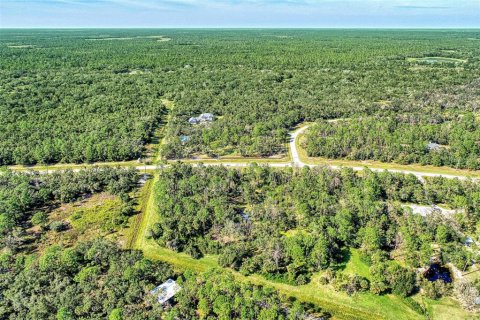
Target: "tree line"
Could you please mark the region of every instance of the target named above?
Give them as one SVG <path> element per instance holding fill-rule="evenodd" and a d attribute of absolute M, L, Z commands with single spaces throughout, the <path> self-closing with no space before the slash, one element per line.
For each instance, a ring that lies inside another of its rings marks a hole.
<path fill-rule="evenodd" d="M 375 160 L 385 162 L 396 162 L 402 164 L 418 164 L 440 166 L 446 166 L 476 170 L 480 168 L 480 146 L 478 142 L 480 138 L 480 133 L 477 115 L 470 113 L 449 117 L 412 114 L 387 117 L 372 117 L 354 118 L 331 123 L 324 121 L 319 121 L 308 130 L 303 143 L 308 155 L 313 157 L 342 158 L 353 160 Z"/>
<path fill-rule="evenodd" d="M 330 316 L 316 307 L 281 297 L 276 291 L 244 282 L 237 282 L 230 272 L 219 270 L 212 270 L 205 273 L 197 274 L 191 272 L 175 273 L 167 263 L 157 262 L 146 259 L 140 251 L 122 250 L 115 244 L 106 240 L 99 239 L 80 243 L 70 249 L 57 246 L 49 247 L 39 255 L 13 255 L 6 253 L 0 254 L 0 318 L 5 319 L 105 319 L 113 320 L 132 319 L 210 319 L 279 319 L 290 320 L 303 319 L 312 315 L 326 318 Z M 169 278 L 174 278 L 181 287 L 180 292 L 162 306 L 150 291 Z"/>

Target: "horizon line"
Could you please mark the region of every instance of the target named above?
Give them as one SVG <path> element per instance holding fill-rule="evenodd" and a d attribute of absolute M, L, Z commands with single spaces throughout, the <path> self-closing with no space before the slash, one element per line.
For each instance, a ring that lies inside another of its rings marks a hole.
<path fill-rule="evenodd" d="M 239 27 L 231 26 L 233 27 L 219 26 L 154 26 L 150 27 L 142 26 L 114 26 L 110 27 L 104 26 L 70 26 L 66 27 L 50 26 L 20 27 L 22 26 L 8 27 L 0 26 L 0 30 L 13 29 L 218 29 L 291 29 L 305 30 L 324 29 L 376 29 L 399 30 L 407 30 L 411 29 L 422 30 L 431 30 L 460 29 L 469 30 L 480 29 L 480 25 L 475 27 L 461 26 L 450 26 L 446 27 L 430 26 L 424 27 L 407 26 L 395 27 L 387 26 L 369 27 L 361 26 L 355 27 L 351 26 L 347 27 L 315 27 L 279 26 L 278 27 L 272 26 L 264 27 L 266 26 L 245 26 Z"/>

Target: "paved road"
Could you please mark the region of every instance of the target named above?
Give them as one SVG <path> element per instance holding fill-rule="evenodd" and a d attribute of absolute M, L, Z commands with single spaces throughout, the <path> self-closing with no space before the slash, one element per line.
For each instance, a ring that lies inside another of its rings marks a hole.
<path fill-rule="evenodd" d="M 302 167 L 307 166 L 311 167 L 320 166 L 327 166 L 335 170 L 341 169 L 343 167 L 348 167 L 356 171 L 361 171 L 365 169 L 365 166 L 342 166 L 322 164 L 318 165 L 308 164 L 301 160 L 296 144 L 298 137 L 311 125 L 306 125 L 290 133 L 289 147 L 291 156 L 291 162 L 286 162 L 282 163 L 278 162 L 263 162 L 258 164 L 263 165 L 267 165 L 273 167 Z M 447 178 L 469 179 L 468 177 L 463 175 L 458 175 L 423 172 L 406 170 L 388 169 L 389 172 L 392 172 L 406 174 L 412 174 L 422 181 L 426 177 L 437 177 L 441 176 Z M 252 162 L 235 162 L 221 161 L 217 161 L 204 162 L 203 165 L 208 166 L 215 166 L 222 165 L 228 167 L 248 167 Z M 149 172 L 169 165 L 140 165 L 133 167 L 140 171 L 148 170 Z M 377 172 L 382 172 L 387 169 L 380 168 L 368 167 L 371 170 Z M 43 174 L 54 171 L 56 169 L 52 168 L 48 170 L 35 170 Z M 84 168 L 76 168 L 71 169 L 76 172 L 81 170 Z M 335 122 L 340 119 L 332 119 L 327 122 Z M 471 178 L 474 180 L 479 180 L 476 178 Z M 191 163 L 194 165 L 199 165 L 195 163 Z"/>
<path fill-rule="evenodd" d="M 290 134 L 290 139 L 289 144 L 290 152 L 292 160 L 292 164 L 295 166 L 302 167 L 306 164 L 302 162 L 299 155 L 297 148 L 296 143 L 297 140 L 299 135 L 306 130 L 309 126 L 309 125 L 300 128 L 296 130 Z"/>

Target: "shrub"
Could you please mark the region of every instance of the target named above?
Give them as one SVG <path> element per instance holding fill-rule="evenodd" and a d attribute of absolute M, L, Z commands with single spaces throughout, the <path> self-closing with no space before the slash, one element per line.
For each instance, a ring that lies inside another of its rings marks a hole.
<path fill-rule="evenodd" d="M 434 300 L 439 299 L 443 296 L 450 295 L 452 290 L 452 285 L 444 282 L 440 280 L 436 281 L 429 281 L 426 279 L 422 279 L 421 284 L 422 294 L 429 298 L 434 299 Z"/>
<path fill-rule="evenodd" d="M 388 267 L 387 272 L 387 276 L 389 284 L 392 289 L 392 292 L 398 295 L 405 297 L 410 295 L 414 290 L 416 282 L 416 276 L 413 272 L 406 269 L 395 263 Z"/>
<path fill-rule="evenodd" d="M 45 226 L 48 220 L 48 216 L 45 212 L 41 211 L 39 211 L 34 214 L 31 219 L 31 223 L 34 225 L 38 225 Z"/>
<path fill-rule="evenodd" d="M 337 273 L 336 277 L 333 282 L 335 289 L 339 291 L 343 291 L 350 295 L 354 294 L 354 293 L 368 290 L 370 286 L 368 279 L 357 275 L 347 275 L 343 273 Z"/>
<path fill-rule="evenodd" d="M 62 221 L 52 221 L 54 222 L 50 223 L 49 228 L 54 231 L 59 232 L 63 231 L 67 229 L 68 225 L 66 222 Z"/>
<path fill-rule="evenodd" d="M 185 253 L 189 254 L 191 256 L 195 259 L 199 259 L 199 258 L 203 257 L 203 255 L 201 251 L 199 250 L 197 246 L 190 244 L 185 248 Z"/>

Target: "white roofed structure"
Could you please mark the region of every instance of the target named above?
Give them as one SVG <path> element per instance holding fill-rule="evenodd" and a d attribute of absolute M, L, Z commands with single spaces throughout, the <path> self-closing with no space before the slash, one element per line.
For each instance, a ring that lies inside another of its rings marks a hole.
<path fill-rule="evenodd" d="M 166 302 L 171 298 L 178 292 L 182 289 L 181 288 L 174 280 L 170 279 L 168 279 L 168 280 L 154 289 L 150 292 L 153 295 L 157 297 L 157 301 L 162 304 Z"/>

